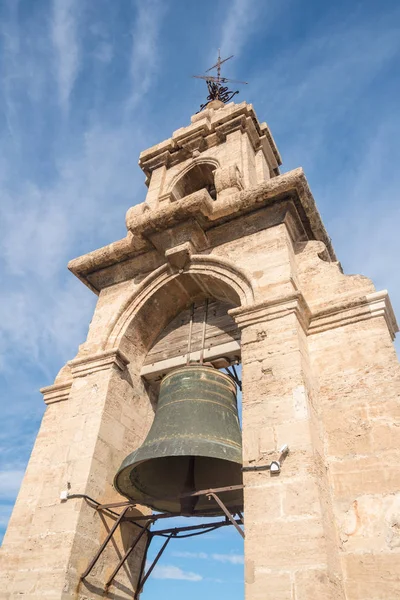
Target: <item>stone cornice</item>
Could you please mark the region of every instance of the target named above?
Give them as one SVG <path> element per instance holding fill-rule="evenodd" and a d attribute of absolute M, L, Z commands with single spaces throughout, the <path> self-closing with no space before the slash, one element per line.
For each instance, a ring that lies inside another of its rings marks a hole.
<path fill-rule="evenodd" d="M 387 290 L 374 292 L 361 297 L 349 299 L 312 313 L 302 294 L 297 291 L 272 301 L 255 304 L 249 306 L 232 309 L 229 312 L 241 329 L 259 323 L 267 322 L 274 319 L 284 317 L 289 314 L 295 313 L 305 332 L 311 335 L 361 321 L 377 317 L 384 317 L 392 340 L 399 330 Z"/>
<path fill-rule="evenodd" d="M 241 329 L 259 323 L 263 323 L 280 318 L 284 317 L 290 314 L 295 314 L 304 330 L 307 331 L 311 314 L 308 306 L 303 296 L 300 292 L 296 291 L 292 293 L 272 301 L 268 301 L 248 306 L 231 309 L 229 313 Z"/>
<path fill-rule="evenodd" d="M 201 190 L 172 203 L 165 203 L 152 210 L 144 203 L 133 207 L 128 211 L 126 219 L 129 231 L 127 237 L 69 262 L 68 268 L 91 289 L 97 294 L 100 290 L 94 287 L 88 278 L 90 274 L 152 251 L 154 247 L 150 241 L 151 236 L 175 227 L 193 219 L 205 233 L 211 228 L 238 218 L 242 215 L 255 211 L 277 202 L 291 200 L 294 204 L 308 239 L 314 239 L 324 242 L 331 259 L 336 260 L 332 246 L 317 209 L 303 170 L 299 168 L 264 182 L 250 189 L 239 192 L 221 200 L 213 200 L 205 189 Z"/>
<path fill-rule="evenodd" d="M 194 150 L 202 150 L 210 146 L 224 142 L 227 135 L 238 130 L 247 132 L 254 149 L 262 148 L 265 154 L 270 153 L 273 158 L 274 165 L 278 172 L 278 168 L 282 163 L 281 157 L 268 127 L 266 123 L 260 124 L 252 105 L 245 102 L 238 104 L 232 102 L 216 110 L 211 107 L 193 116 L 190 125 L 176 130 L 170 138 L 142 152 L 139 159 L 139 165 L 148 178 L 152 171 L 162 166 L 168 167 L 182 160 Z"/>
<path fill-rule="evenodd" d="M 119 350 L 108 350 L 84 357 L 80 357 L 69 361 L 68 365 L 70 366 L 73 377 L 81 377 L 99 371 L 109 369 L 115 366 L 121 371 L 125 369 L 129 361 L 125 355 Z"/>
<path fill-rule="evenodd" d="M 68 399 L 73 381 L 71 380 L 65 381 L 67 382 L 53 384 L 53 385 L 41 388 L 40 391 L 43 395 L 43 399 L 45 404 L 49 405 L 58 402 L 64 401 Z"/>
<path fill-rule="evenodd" d="M 318 333 L 339 327 L 376 317 L 383 316 L 386 322 L 391 338 L 394 339 L 395 335 L 399 330 L 387 290 L 374 292 L 358 298 L 354 298 L 343 302 L 334 304 L 322 310 L 313 313 L 308 332 L 309 335 Z"/>
<path fill-rule="evenodd" d="M 107 350 L 86 357 L 74 359 L 68 362 L 71 369 L 72 379 L 41 388 L 40 391 L 43 395 L 43 399 L 45 404 L 49 405 L 54 403 L 68 400 L 73 383 L 73 379 L 79 377 L 83 377 L 94 372 L 109 369 L 115 367 L 122 371 L 130 362 L 120 350 Z"/>

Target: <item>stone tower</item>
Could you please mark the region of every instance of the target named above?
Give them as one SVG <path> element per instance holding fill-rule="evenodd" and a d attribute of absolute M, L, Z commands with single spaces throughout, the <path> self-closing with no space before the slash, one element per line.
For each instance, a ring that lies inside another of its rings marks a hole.
<path fill-rule="evenodd" d="M 79 578 L 114 522 L 111 514 L 99 514 L 82 493 L 102 503 L 122 501 L 111 485 L 122 458 L 141 444 L 153 418 L 159 377 L 184 362 L 185 315 L 191 302 L 210 298 L 214 305 L 205 352 L 209 362 L 224 357 L 241 361 L 243 384 L 243 454 L 244 476 L 246 538 L 245 543 L 246 600 L 371 600 L 400 598 L 400 486 L 399 367 L 392 342 L 397 326 L 386 290 L 377 292 L 368 278 L 342 272 L 302 170 L 279 174 L 280 156 L 266 123 L 260 124 L 251 105 L 214 101 L 169 139 L 141 153 L 139 164 L 146 175 L 146 202 L 131 208 L 126 215 L 127 237 L 72 261 L 68 268 L 99 297 L 88 336 L 76 356 L 62 368 L 53 385 L 42 390 L 47 408 L 4 542 L 0 589 L 1 598 L 96 599 L 104 596 L 104 583 L 129 542 L 136 526 L 126 522 L 87 580 Z M 145 546 L 144 537 L 105 595 L 110 598 L 131 598 L 136 585 Z M 285 443 L 291 448 L 278 476 L 259 468 L 276 458 Z M 69 490 L 69 500 L 59 499 L 62 490 Z"/>

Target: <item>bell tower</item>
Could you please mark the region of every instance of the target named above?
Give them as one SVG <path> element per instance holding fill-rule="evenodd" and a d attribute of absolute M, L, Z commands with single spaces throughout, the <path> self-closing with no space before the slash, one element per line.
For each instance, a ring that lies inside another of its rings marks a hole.
<path fill-rule="evenodd" d="M 152 504 L 142 497 L 142 502 L 127 505 L 137 473 L 130 469 L 124 485 L 115 478 L 127 456 L 160 439 L 165 423 L 160 415 L 168 384 L 188 367 L 216 374 L 218 385 L 227 385 L 226 410 L 232 410 L 232 376 L 219 372 L 241 363 L 243 389 L 242 460 L 236 507 L 229 506 L 228 492 L 223 501 L 239 529 L 245 525 L 245 564 L 246 600 L 372 600 L 399 597 L 400 499 L 398 397 L 400 373 L 392 341 L 398 329 L 386 290 L 377 292 L 369 278 L 343 274 L 301 168 L 280 175 L 281 158 L 267 124 L 259 122 L 252 105 L 215 99 L 170 138 L 140 154 L 139 164 L 146 176 L 146 201 L 129 209 L 126 216 L 127 235 L 123 239 L 71 261 L 68 269 L 99 297 L 86 341 L 80 346 L 77 356 L 63 367 L 52 385 L 41 390 L 47 407 L 3 545 L 1 576 L 2 598 L 59 599 L 131 598 L 140 591 L 151 528 Z M 176 513 L 193 511 L 193 506 L 173 498 L 166 508 Z M 208 413 L 199 433 L 206 437 L 216 420 Z M 149 455 L 132 458 L 133 469 Z M 174 423 L 183 416 L 176 402 Z M 194 435 L 185 421 L 181 434 Z M 158 419 L 157 437 L 149 429 Z M 168 466 L 172 478 L 176 472 L 172 464 Z M 218 488 L 218 475 L 211 485 Z"/>

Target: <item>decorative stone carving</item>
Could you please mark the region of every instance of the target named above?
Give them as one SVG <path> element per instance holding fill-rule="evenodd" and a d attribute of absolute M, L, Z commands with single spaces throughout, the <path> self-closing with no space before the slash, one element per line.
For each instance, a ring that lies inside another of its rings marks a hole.
<path fill-rule="evenodd" d="M 47 405 L 63 401 L 68 400 L 72 384 L 72 380 L 61 383 L 41 388 L 40 391 L 43 395 L 43 400 Z"/>
<path fill-rule="evenodd" d="M 215 186 L 219 200 L 223 198 L 226 195 L 234 193 L 239 191 L 243 189 L 243 183 L 242 176 L 239 169 L 236 164 L 228 167 L 216 169 L 214 176 Z"/>
<path fill-rule="evenodd" d="M 103 370 L 106 370 L 115 366 L 120 371 L 124 370 L 129 362 L 128 358 L 119 350 L 108 350 L 84 357 L 79 357 L 70 361 L 69 362 L 73 377 L 83 377 L 90 373 Z"/>
<path fill-rule="evenodd" d="M 190 242 L 186 242 L 182 244 L 169 249 L 165 253 L 165 257 L 173 269 L 182 270 L 188 262 L 189 262 L 194 249 L 192 244 Z"/>

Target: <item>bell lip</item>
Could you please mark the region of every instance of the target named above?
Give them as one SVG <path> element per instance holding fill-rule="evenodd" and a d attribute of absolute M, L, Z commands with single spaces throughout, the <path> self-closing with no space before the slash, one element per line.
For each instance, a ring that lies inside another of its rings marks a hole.
<path fill-rule="evenodd" d="M 171 376 L 176 374 L 180 372 L 184 372 L 192 368 L 196 370 L 200 369 L 204 369 L 206 371 L 211 371 L 224 379 L 230 383 L 233 387 L 235 394 L 237 391 L 237 385 L 235 381 L 228 375 L 213 367 L 202 364 L 196 363 L 191 364 L 182 366 L 174 368 L 165 375 L 161 381 L 161 385 Z"/>
<path fill-rule="evenodd" d="M 150 496 L 146 496 L 145 492 L 140 492 L 144 495 L 142 499 L 136 499 L 122 491 L 117 484 L 118 475 L 124 470 L 120 468 L 113 481 L 113 486 L 120 495 L 126 498 L 134 504 L 142 505 L 152 509 L 153 510 L 159 512 L 161 509 L 154 504 L 151 500 L 156 500 L 156 502 L 170 501 L 174 501 L 176 497 L 164 498 L 157 498 Z M 192 514 L 186 514 L 179 511 L 167 511 L 177 516 L 203 516 L 218 516 L 222 514 L 217 507 L 208 511 L 196 511 Z M 243 499 L 244 485 L 241 491 L 242 498 L 241 499 L 241 506 L 235 506 L 239 510 L 243 511 Z M 145 463 L 149 459 L 146 459 L 139 462 L 136 466 Z M 227 461 L 233 463 L 236 461 Z M 243 478 L 241 484 L 243 486 Z M 237 483 L 232 485 L 238 485 Z"/>
<path fill-rule="evenodd" d="M 122 495 L 127 496 L 123 493 L 122 493 L 117 485 L 117 480 L 120 474 L 128 467 L 132 466 L 133 462 L 132 460 L 128 462 L 131 456 L 136 454 L 140 450 L 141 446 L 138 449 L 134 451 L 125 458 L 122 462 L 114 478 L 113 483 L 115 489 Z M 144 463 L 154 459 L 152 458 L 145 458 L 136 463 L 134 467 L 135 468 Z M 183 457 L 187 455 L 183 454 L 171 454 L 161 457 L 164 458 L 175 458 L 181 456 Z M 243 465 L 243 459 L 238 461 L 230 459 L 225 461 L 238 465 Z M 225 460 L 223 459 L 218 459 L 218 457 L 211 457 L 205 454 L 199 454 L 195 456 L 206 458 L 214 458 L 218 460 Z M 123 464 L 126 462 L 128 464 Z"/>

